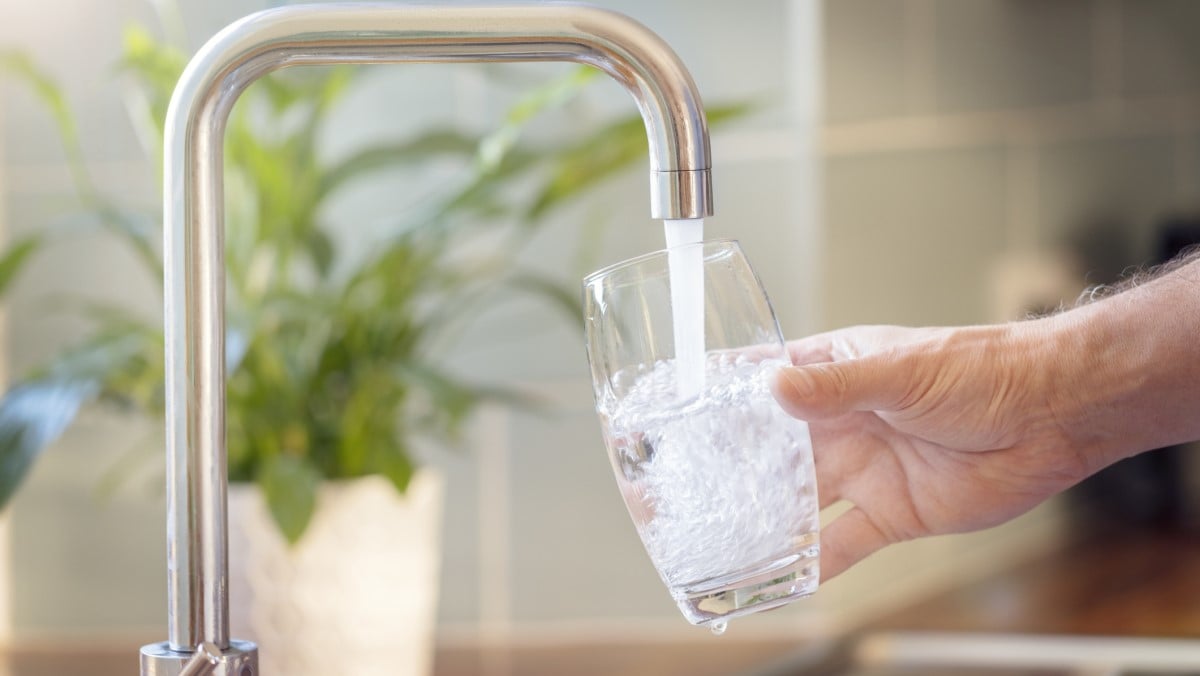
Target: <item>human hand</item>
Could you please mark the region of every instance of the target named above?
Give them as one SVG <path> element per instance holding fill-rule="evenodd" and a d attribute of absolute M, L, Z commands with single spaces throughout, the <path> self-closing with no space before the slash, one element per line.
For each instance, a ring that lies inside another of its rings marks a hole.
<path fill-rule="evenodd" d="M 795 368 L 782 368 L 775 384 L 775 396 L 788 413 L 810 422 L 821 508 L 845 499 L 854 505 L 822 530 L 821 576 L 827 580 L 885 545 L 929 535 L 969 531 L 998 524 L 1025 512 L 1116 458 L 1094 457 L 1072 428 L 1074 402 L 1059 400 L 1073 391 L 1074 368 L 1040 322 L 996 326 L 923 329 L 875 326 L 848 328 L 789 343 Z"/>

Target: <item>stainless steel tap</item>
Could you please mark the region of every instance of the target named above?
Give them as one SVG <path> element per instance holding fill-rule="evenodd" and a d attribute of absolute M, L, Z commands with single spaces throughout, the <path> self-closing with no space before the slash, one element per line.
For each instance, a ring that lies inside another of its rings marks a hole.
<path fill-rule="evenodd" d="M 701 218 L 712 213 L 709 140 L 702 102 L 690 75 L 668 45 L 644 26 L 621 14 L 584 5 L 562 4 L 469 7 L 384 4 L 295 5 L 250 15 L 217 33 L 191 60 L 176 88 L 167 113 L 164 171 L 164 218 L 167 454 L 168 640 L 141 648 L 142 676 L 178 676 L 184 673 L 209 673 L 219 676 L 257 676 L 257 648 L 251 643 L 230 639 L 228 614 L 227 487 L 225 432 L 225 293 L 223 187 L 223 138 L 229 111 L 246 86 L 269 72 L 289 66 L 345 63 L 570 61 L 595 66 L 614 78 L 632 95 L 644 119 L 650 147 L 651 216 L 666 219 Z"/>

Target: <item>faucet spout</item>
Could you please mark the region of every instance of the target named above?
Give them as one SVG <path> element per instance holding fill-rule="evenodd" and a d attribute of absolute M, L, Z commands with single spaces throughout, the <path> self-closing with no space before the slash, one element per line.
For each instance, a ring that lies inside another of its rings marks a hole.
<path fill-rule="evenodd" d="M 225 429 L 225 295 L 223 185 L 223 138 L 228 115 L 235 101 L 250 83 L 274 70 L 297 65 L 418 62 L 569 61 L 598 67 L 621 84 L 633 97 L 644 119 L 650 150 L 651 216 L 666 219 L 701 218 L 712 213 L 709 143 L 704 109 L 693 80 L 674 52 L 653 32 L 622 14 L 583 5 L 543 4 L 524 6 L 420 6 L 350 3 L 283 7 L 254 14 L 230 25 L 206 44 L 191 61 L 176 88 L 167 113 L 164 171 L 164 205 L 169 641 L 143 648 L 143 674 L 178 674 L 198 645 L 211 644 L 231 664 L 251 664 L 253 645 L 230 640 L 228 615 L 227 492 Z"/>

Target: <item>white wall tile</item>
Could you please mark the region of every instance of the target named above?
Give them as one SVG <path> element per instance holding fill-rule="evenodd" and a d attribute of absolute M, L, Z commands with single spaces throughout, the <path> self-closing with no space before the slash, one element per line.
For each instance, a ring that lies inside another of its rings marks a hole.
<path fill-rule="evenodd" d="M 832 123 L 902 115 L 907 112 L 906 99 L 908 87 L 906 61 L 908 42 L 913 37 L 905 33 L 906 17 L 910 3 L 897 1 L 883 2 L 876 0 L 840 0 L 825 3 L 824 38 L 824 72 L 826 100 L 825 113 Z"/>
<path fill-rule="evenodd" d="M 1089 0 L 1058 0 L 1051 2 L 1020 0 L 938 0 L 936 20 L 936 93 L 939 111 L 993 110 L 1054 105 L 1088 100 L 1092 93 L 1092 12 Z"/>
<path fill-rule="evenodd" d="M 1122 73 L 1122 93 L 1130 98 L 1200 93 L 1200 46 L 1196 39 L 1196 31 L 1200 24 L 1200 4 L 1186 0 L 1124 0 L 1120 5 L 1122 24 L 1120 50 Z"/>
<path fill-rule="evenodd" d="M 1004 156 L 998 148 L 893 153 L 836 158 L 826 162 L 826 196 L 825 325 L 830 328 L 862 323 L 893 323 L 907 325 L 959 324 L 986 321 L 986 268 L 1003 244 L 1006 185 Z"/>
<path fill-rule="evenodd" d="M 1042 148 L 1039 159 L 1041 185 L 1038 209 L 1041 243 L 1047 247 L 1060 246 L 1082 253 L 1091 281 L 1111 281 L 1127 267 L 1144 263 L 1152 255 L 1155 227 L 1159 220 L 1180 210 L 1186 205 L 1177 203 L 1174 181 L 1174 137 L 1136 137 L 1130 138 L 1055 144 Z"/>
<path fill-rule="evenodd" d="M 786 97 L 787 77 L 794 64 L 788 64 L 787 0 L 756 0 L 750 3 L 733 3 L 722 0 L 703 0 L 658 2 L 650 3 L 637 0 L 599 0 L 596 4 L 624 12 L 656 31 L 670 44 L 690 70 L 706 102 L 752 99 L 778 104 Z M 786 111 L 772 106 L 760 120 L 762 125 L 775 125 L 787 122 Z"/>

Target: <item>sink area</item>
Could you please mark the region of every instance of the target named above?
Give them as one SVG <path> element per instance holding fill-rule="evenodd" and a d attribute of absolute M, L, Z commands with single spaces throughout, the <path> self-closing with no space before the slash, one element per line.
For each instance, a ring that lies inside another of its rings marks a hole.
<path fill-rule="evenodd" d="M 1200 539 L 1191 533 L 1132 529 L 1118 532 L 1079 534 L 1077 540 L 1034 560 L 929 598 L 876 619 L 845 640 L 795 651 L 758 670 L 746 671 L 751 676 L 974 676 L 1176 676 L 1200 674 L 1200 585 L 1194 573 L 1200 568 Z"/>
<path fill-rule="evenodd" d="M 748 676 L 896 676 L 903 675 L 944 676 L 1180 676 L 1200 674 L 1200 640 L 1172 639 L 909 632 L 869 634 L 828 645 L 807 649 L 759 670 L 749 672 Z"/>
<path fill-rule="evenodd" d="M 1124 547 L 1113 550 L 1114 534 L 1069 544 L 1038 559 L 895 611 L 840 639 L 805 643 L 803 639 L 740 632 L 717 640 L 700 633 L 687 640 L 644 639 L 634 642 L 607 637 L 581 637 L 577 642 L 511 643 L 442 642 L 437 651 L 433 676 L 559 676 L 599 676 L 617 673 L 633 676 L 1188 676 L 1200 675 L 1200 583 L 1194 573 L 1200 569 L 1200 538 L 1178 533 L 1129 532 L 1119 535 Z M 79 672 L 82 664 L 95 676 L 127 674 L 132 640 L 101 645 L 49 646 L 10 651 L 0 673 L 6 676 L 41 676 Z"/>
<path fill-rule="evenodd" d="M 900 669 L 899 673 L 929 673 L 930 668 L 947 669 L 954 673 L 980 673 L 1109 675 L 1160 674 L 1200 674 L 1200 641 L 1185 639 L 1168 639 L 1074 636 L 937 634 L 933 633 L 896 633 L 867 636 L 856 645 L 855 654 L 861 664 L 888 669 Z"/>

